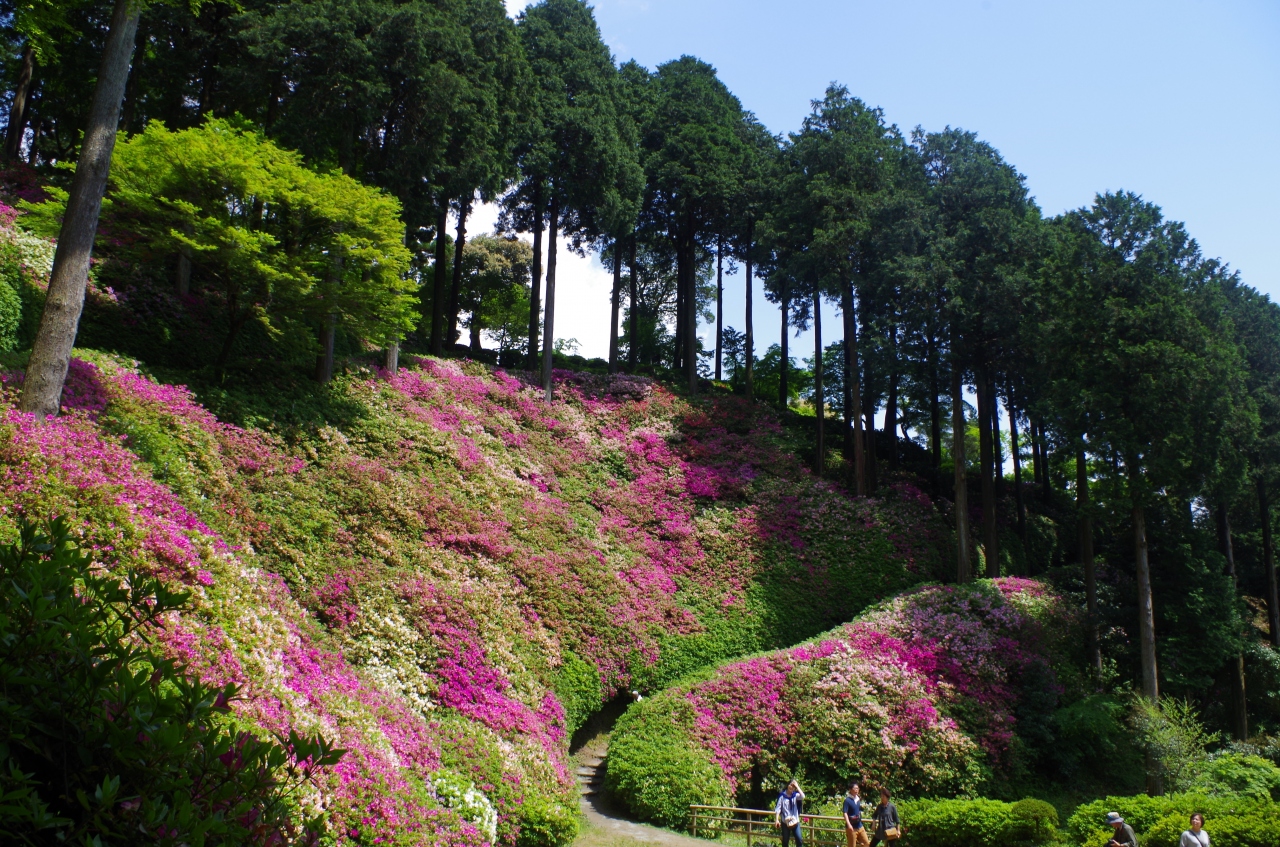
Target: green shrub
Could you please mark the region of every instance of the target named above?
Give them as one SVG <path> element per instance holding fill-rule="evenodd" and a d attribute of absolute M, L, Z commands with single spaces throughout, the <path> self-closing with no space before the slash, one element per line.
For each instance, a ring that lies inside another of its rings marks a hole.
<path fill-rule="evenodd" d="M 683 697 L 662 697 L 636 703 L 624 714 L 615 727 L 607 760 L 606 788 L 620 799 L 638 816 L 665 826 L 688 827 L 690 804 L 730 805 L 729 789 L 721 771 L 709 754 L 693 741 L 688 732 L 693 720 L 692 707 Z"/>
<path fill-rule="evenodd" d="M 1225 796 L 1234 795 L 1268 799 L 1280 788 L 1280 767 L 1259 756 L 1236 753 L 1227 753 L 1211 757 L 1198 771 L 1191 789 L 1213 796 Z"/>
<path fill-rule="evenodd" d="M 516 841 L 517 847 L 563 847 L 572 843 L 578 835 L 578 825 L 576 812 L 563 804 L 543 798 L 533 798 L 525 802 L 520 809 L 520 830 Z"/>
<path fill-rule="evenodd" d="M 1025 798 L 1014 803 L 1010 810 L 1010 837 L 1015 840 L 1036 843 L 1044 843 L 1053 839 L 1059 823 L 1057 812 L 1053 805 L 1045 801 L 1032 798 Z"/>
<path fill-rule="evenodd" d="M 1097 843 L 1098 836 L 1111 833 L 1104 823 L 1106 812 L 1118 811 L 1143 839 L 1144 844 L 1155 843 L 1153 839 L 1166 837 L 1169 830 L 1176 825 L 1175 837 L 1186 829 L 1192 812 L 1200 812 L 1206 816 L 1206 830 L 1210 831 L 1214 847 L 1236 844 L 1252 847 L 1255 843 L 1272 847 L 1280 843 L 1280 839 L 1256 841 L 1263 836 L 1270 836 L 1280 824 L 1280 804 L 1270 800 L 1239 796 L 1207 796 L 1203 794 L 1187 793 L 1153 797 L 1139 795 L 1128 797 L 1108 797 L 1081 805 L 1070 817 L 1067 825 L 1074 844 L 1106 844 L 1106 837 Z"/>
<path fill-rule="evenodd" d="M 571 735 L 600 707 L 603 695 L 598 671 L 570 650 L 564 650 L 562 664 L 554 682 L 554 690 L 564 709 L 566 718 L 566 732 Z"/>
<path fill-rule="evenodd" d="M 1205 831 L 1209 833 L 1213 847 L 1274 847 L 1280 843 L 1280 810 L 1269 810 L 1264 807 L 1253 807 L 1236 814 L 1229 813 L 1218 816 L 1206 813 Z M 1145 834 L 1144 847 L 1179 847 L 1181 833 L 1189 827 L 1190 814 L 1173 813 L 1162 818 Z"/>
<path fill-rule="evenodd" d="M 185 676 L 183 669 L 145 645 L 145 632 L 186 603 L 187 595 L 134 572 L 122 583 L 90 566 L 90 558 L 71 543 L 65 521 L 58 519 L 45 536 L 21 521 L 18 541 L 0 550 L 0 745 L 0 841 L 31 843 L 120 844 L 290 843 L 310 841 L 323 827 L 319 818 L 301 823 L 292 796 L 317 768 L 335 764 L 342 755 L 320 739 L 262 740 L 234 728 L 226 705 L 238 694 L 234 685 L 216 689 Z"/>
<path fill-rule="evenodd" d="M 906 822 L 912 844 L 918 847 L 995 847 L 1008 843 L 1013 823 L 1012 804 L 994 800 L 982 799 L 964 800 L 958 799 L 938 801 L 916 814 L 910 822 Z"/>
<path fill-rule="evenodd" d="M 22 300 L 20 295 L 21 277 L 15 278 L 12 283 L 6 268 L 0 268 L 0 353 L 16 349 L 18 345 L 22 320 Z"/>

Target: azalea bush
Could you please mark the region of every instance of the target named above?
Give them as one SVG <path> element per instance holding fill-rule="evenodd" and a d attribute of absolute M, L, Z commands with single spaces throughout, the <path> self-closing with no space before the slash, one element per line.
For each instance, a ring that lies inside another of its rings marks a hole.
<path fill-rule="evenodd" d="M 693 763 L 682 768 L 691 774 L 714 763 L 721 779 L 700 778 L 679 796 L 682 803 L 752 802 L 754 794 L 801 771 L 812 794 L 839 793 L 851 777 L 888 786 L 903 796 L 975 795 L 1021 767 L 1021 724 L 1047 721 L 1056 703 L 1038 696 L 1046 684 L 1053 693 L 1058 669 L 1066 666 L 1045 632 L 1074 620 L 1060 598 L 1038 581 L 1010 578 L 964 586 L 932 586 L 913 591 L 871 609 L 847 625 L 797 647 L 733 662 L 633 706 L 614 732 L 607 784 L 637 813 L 669 822 L 681 822 L 673 801 L 665 807 L 651 800 L 652 784 L 667 781 L 669 750 L 684 750 Z"/>
<path fill-rule="evenodd" d="M 320 737 L 309 739 L 292 732 L 277 739 L 260 737 L 237 726 L 229 706 L 240 694 L 235 684 L 215 686 L 190 678 L 185 667 L 147 644 L 151 636 L 186 603 L 187 595 L 155 579 L 131 572 L 124 584 L 98 567 L 72 541 L 65 521 L 58 519 L 44 532 L 20 520 L 17 541 L 0 549 L 0 790 L 0 834 L 19 843 L 256 844 L 314 844 L 323 830 L 323 813 L 307 812 L 314 774 L 337 763 L 343 754 Z"/>

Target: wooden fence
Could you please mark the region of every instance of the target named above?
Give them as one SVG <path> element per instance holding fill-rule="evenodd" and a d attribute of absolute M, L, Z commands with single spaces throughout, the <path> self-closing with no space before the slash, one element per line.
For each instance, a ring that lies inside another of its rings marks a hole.
<path fill-rule="evenodd" d="M 691 805 L 691 832 L 696 837 L 715 839 L 724 834 L 745 836 L 747 847 L 752 847 L 754 842 L 778 843 L 780 833 L 775 824 L 775 815 L 774 811 L 713 806 Z M 844 847 L 846 843 L 845 836 L 845 823 L 843 817 L 818 815 L 801 815 L 801 832 L 806 847 Z M 867 821 L 868 837 L 874 832 L 872 821 Z"/>

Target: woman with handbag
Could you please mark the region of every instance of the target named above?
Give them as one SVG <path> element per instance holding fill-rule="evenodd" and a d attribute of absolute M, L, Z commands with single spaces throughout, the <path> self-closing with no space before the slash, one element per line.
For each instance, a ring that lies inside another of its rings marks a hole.
<path fill-rule="evenodd" d="M 804 794 L 800 789 L 796 780 L 792 780 L 779 796 L 775 809 L 775 821 L 781 832 L 782 847 L 788 847 L 790 840 L 794 837 L 797 847 L 803 847 L 803 842 L 801 834 L 801 817 Z"/>
<path fill-rule="evenodd" d="M 871 847 L 875 847 L 882 841 L 887 845 L 893 845 L 901 836 L 901 824 L 897 807 L 890 801 L 890 791 L 885 787 L 879 788 L 880 802 L 874 810 L 874 819 L 876 823 L 875 832 L 870 841 Z"/>

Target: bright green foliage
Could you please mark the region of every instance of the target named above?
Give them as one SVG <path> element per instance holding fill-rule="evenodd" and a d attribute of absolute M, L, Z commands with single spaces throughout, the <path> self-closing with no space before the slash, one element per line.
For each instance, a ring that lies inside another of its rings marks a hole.
<path fill-rule="evenodd" d="M 1280 803 L 1244 797 L 1210 797 L 1200 794 L 1189 793 L 1153 797 L 1142 795 L 1123 797 L 1108 797 L 1079 806 L 1067 821 L 1067 828 L 1073 844 L 1103 847 L 1113 832 L 1104 822 L 1107 812 L 1116 811 L 1134 828 L 1143 847 L 1177 847 L 1179 833 L 1188 828 L 1190 815 L 1198 811 L 1205 816 L 1206 828 L 1215 847 L 1273 847 L 1280 829 Z"/>
<path fill-rule="evenodd" d="M 310 843 L 321 828 L 321 819 L 305 820 L 296 804 L 298 791 L 316 769 L 334 764 L 343 755 L 320 739 L 305 739 L 293 734 L 275 743 L 237 730 L 227 705 L 238 696 L 236 686 L 213 687 L 188 677 L 181 667 L 146 644 L 146 635 L 188 602 L 188 595 L 131 571 L 124 584 L 91 565 L 90 557 L 71 542 L 66 521 L 58 519 L 45 535 L 23 521 L 19 540 L 0 549 L 0 752 L 4 770 L 0 777 L 0 834 L 19 843 L 185 843 L 194 845 L 248 842 Z"/>
<path fill-rule="evenodd" d="M 1053 807 L 1043 801 L 1027 799 L 1012 803 L 986 799 L 905 802 L 901 809 L 910 845 L 915 847 L 1000 847 L 1004 845 L 1039 845 L 1056 843 L 1057 814 Z"/>
<path fill-rule="evenodd" d="M 578 822 L 575 813 L 566 805 L 549 801 L 535 796 L 521 806 L 521 830 L 516 842 L 516 847 L 561 847 L 572 843 L 578 833 Z"/>
<path fill-rule="evenodd" d="M 1218 740 L 1217 734 L 1206 731 L 1200 720 L 1197 710 L 1187 701 L 1164 697 L 1159 704 L 1154 704 L 1143 698 L 1134 696 L 1131 701 L 1132 714 L 1130 720 L 1138 739 L 1150 752 L 1169 789 L 1175 791 L 1189 790 L 1200 768 L 1207 758 L 1207 746 Z"/>
<path fill-rule="evenodd" d="M 297 323 L 316 325 L 328 313 L 336 312 L 343 330 L 376 343 L 412 330 L 416 314 L 413 284 L 405 279 L 409 255 L 404 246 L 399 204 L 392 198 L 339 173 L 318 173 L 307 168 L 298 155 L 227 121 L 213 120 L 198 128 L 173 132 L 154 122 L 143 133 L 116 144 L 104 217 L 106 233 L 130 233 L 128 240 L 119 244 L 109 235 L 101 253 L 132 265 L 162 267 L 180 252 L 191 257 L 193 282 L 220 292 L 228 317 L 228 347 L 246 322 L 256 320 L 271 334 L 298 330 Z M 32 210 L 35 219 L 49 222 L 60 215 L 65 194 Z"/>
<path fill-rule="evenodd" d="M 1190 790 L 1214 796 L 1244 796 L 1264 799 L 1280 795 L 1280 767 L 1260 756 L 1235 753 L 1226 753 L 1212 756 L 1198 768 Z"/>
<path fill-rule="evenodd" d="M 627 798 L 628 807 L 642 818 L 665 826 L 688 827 L 690 804 L 732 805 L 730 789 L 720 769 L 712 760 L 709 753 L 696 745 L 682 732 L 673 731 L 674 727 L 692 725 L 693 706 L 683 697 L 664 697 L 653 706 L 630 709 L 617 723 L 611 742 L 606 784 L 609 790 Z"/>
<path fill-rule="evenodd" d="M 1280 843 L 1280 816 L 1275 809 L 1245 807 L 1239 810 L 1231 810 L 1211 816 L 1206 814 L 1205 831 L 1209 833 L 1213 847 L 1270 847 Z M 1173 813 L 1161 819 L 1146 833 L 1142 843 L 1147 847 L 1179 847 L 1181 833 L 1189 828 L 1189 815 Z"/>

